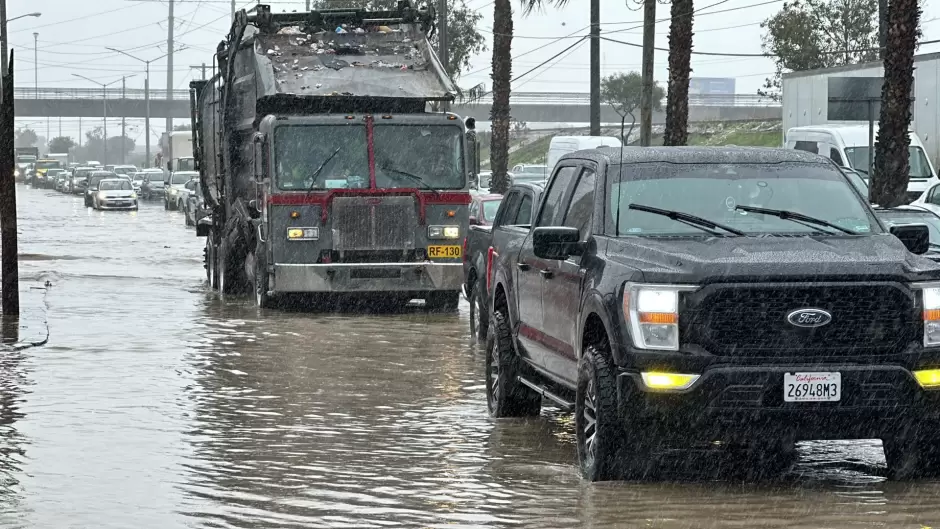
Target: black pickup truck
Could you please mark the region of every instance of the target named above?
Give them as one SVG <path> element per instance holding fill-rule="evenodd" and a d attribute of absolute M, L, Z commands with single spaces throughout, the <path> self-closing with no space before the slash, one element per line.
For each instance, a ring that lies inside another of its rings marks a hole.
<path fill-rule="evenodd" d="M 486 338 L 489 321 L 487 279 L 487 266 L 490 262 L 490 250 L 494 231 L 527 231 L 531 222 L 531 216 L 535 206 L 539 203 L 543 188 L 541 183 L 521 183 L 511 186 L 500 204 L 491 226 L 475 225 L 470 226 L 464 249 L 464 273 L 465 281 L 464 290 L 470 304 L 470 333 L 472 338 L 481 342 Z"/>
<path fill-rule="evenodd" d="M 926 225 L 885 227 L 847 176 L 828 160 L 812 154 L 783 149 L 663 147 L 607 152 L 592 150 L 565 155 L 554 169 L 531 229 L 498 228 L 494 231 L 490 329 L 487 338 L 486 377 L 488 408 L 494 417 L 538 415 L 543 396 L 575 412 L 577 451 L 584 476 L 591 481 L 645 476 L 666 448 L 732 450 L 754 468 L 780 471 L 792 462 L 798 439 L 882 438 L 889 470 L 894 479 L 940 472 L 940 267 L 922 256 L 929 244 Z"/>

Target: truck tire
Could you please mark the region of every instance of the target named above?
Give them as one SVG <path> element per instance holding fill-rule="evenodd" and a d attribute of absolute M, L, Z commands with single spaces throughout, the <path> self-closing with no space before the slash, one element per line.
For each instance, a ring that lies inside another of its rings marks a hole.
<path fill-rule="evenodd" d="M 483 300 L 482 290 L 484 287 L 482 282 L 478 279 L 472 287 L 470 293 L 469 301 L 470 309 L 470 334 L 475 343 L 484 343 L 488 332 L 489 322 L 486 305 Z"/>
<path fill-rule="evenodd" d="M 541 396 L 517 379 L 522 370 L 522 360 L 516 355 L 513 345 L 511 332 L 503 312 L 495 312 L 492 317 L 486 342 L 487 351 L 485 365 L 487 404 L 490 415 L 495 418 L 539 416 L 541 407 Z"/>
<path fill-rule="evenodd" d="M 269 308 L 273 302 L 268 292 L 269 280 L 269 274 L 266 267 L 266 264 L 263 258 L 258 258 L 256 253 L 254 268 L 253 289 L 255 293 L 255 298 L 258 308 Z"/>
<path fill-rule="evenodd" d="M 218 274 L 217 253 L 215 245 L 212 242 L 212 238 L 211 234 L 207 238 L 206 245 L 204 252 L 204 258 L 208 284 L 211 289 L 216 290 L 218 289 Z"/>
<path fill-rule="evenodd" d="M 907 480 L 917 478 L 930 478 L 940 476 L 940 444 L 930 432 L 936 432 L 937 424 L 926 423 L 919 425 L 919 430 L 914 433 L 901 432 L 896 436 L 883 439 L 883 444 L 888 471 L 888 478 L 894 480 Z"/>
<path fill-rule="evenodd" d="M 460 295 L 460 291 L 437 291 L 426 294 L 426 308 L 433 311 L 444 312 L 451 312 L 456 311 L 459 305 Z"/>

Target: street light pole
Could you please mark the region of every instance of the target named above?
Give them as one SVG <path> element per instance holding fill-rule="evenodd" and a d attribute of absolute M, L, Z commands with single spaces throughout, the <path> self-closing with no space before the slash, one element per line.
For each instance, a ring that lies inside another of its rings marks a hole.
<path fill-rule="evenodd" d="M 126 161 L 126 149 L 124 144 L 126 121 L 126 77 L 122 76 L 122 110 L 121 135 L 121 160 L 122 166 Z"/>
<path fill-rule="evenodd" d="M 145 139 L 147 164 L 151 162 L 150 133 L 150 96 L 149 73 L 149 64 L 165 57 L 169 54 L 168 53 L 156 58 L 149 60 L 144 60 L 124 51 L 114 48 L 106 47 L 106 49 L 122 54 L 145 64 Z M 181 47 L 178 51 L 186 48 Z"/>
<path fill-rule="evenodd" d="M 6 0 L 0 0 L 0 56 L 0 82 L 8 69 L 8 61 L 9 57 L 8 46 L 7 23 L 25 17 L 40 17 L 42 13 L 36 12 L 14 17 L 8 20 L 6 18 Z"/>
<path fill-rule="evenodd" d="M 38 32 L 33 32 L 34 40 L 34 82 L 35 96 L 38 101 Z"/>
<path fill-rule="evenodd" d="M 103 159 L 102 161 L 103 165 L 107 165 L 107 87 L 117 82 L 133 76 L 124 76 L 120 79 L 115 80 L 109 83 L 102 83 L 81 75 L 72 73 L 72 75 L 98 85 L 102 87 L 103 93 Z"/>

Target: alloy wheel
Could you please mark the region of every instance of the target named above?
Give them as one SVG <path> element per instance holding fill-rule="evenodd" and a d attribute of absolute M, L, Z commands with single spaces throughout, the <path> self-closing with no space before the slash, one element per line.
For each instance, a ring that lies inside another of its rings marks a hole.
<path fill-rule="evenodd" d="M 488 396 L 490 403 L 491 409 L 495 410 L 498 406 L 501 388 L 500 383 L 500 351 L 497 339 L 493 341 L 490 353 L 489 371 L 490 389 Z"/>
<path fill-rule="evenodd" d="M 588 380 L 583 402 L 582 419 L 584 442 L 584 450 L 585 464 L 589 466 L 593 465 L 596 455 L 597 445 L 596 441 L 597 429 L 597 401 L 595 385 L 593 378 Z"/>

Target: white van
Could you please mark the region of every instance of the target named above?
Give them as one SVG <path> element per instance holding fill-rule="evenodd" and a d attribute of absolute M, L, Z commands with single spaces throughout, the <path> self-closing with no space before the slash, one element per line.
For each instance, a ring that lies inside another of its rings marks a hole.
<path fill-rule="evenodd" d="M 838 165 L 853 168 L 868 180 L 869 131 L 868 125 L 842 124 L 827 124 L 823 125 L 792 127 L 786 133 L 785 148 L 807 151 L 829 157 Z M 935 169 L 926 153 L 922 142 L 915 132 L 910 131 L 910 181 L 908 185 L 908 196 L 911 201 L 916 200 L 925 190 L 940 182 Z M 875 126 L 877 136 L 877 122 Z"/>
<path fill-rule="evenodd" d="M 618 138 L 602 136 L 555 136 L 551 140 L 547 157 L 546 164 L 550 171 L 552 170 L 559 159 L 565 154 L 580 150 L 604 147 L 617 148 L 621 147 L 621 142 Z"/>

